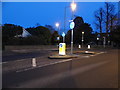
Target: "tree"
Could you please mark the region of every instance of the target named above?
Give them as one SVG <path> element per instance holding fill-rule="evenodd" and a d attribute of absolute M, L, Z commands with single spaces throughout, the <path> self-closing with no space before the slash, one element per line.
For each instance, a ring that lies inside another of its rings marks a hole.
<path fill-rule="evenodd" d="M 84 42 L 85 44 L 91 41 L 92 29 L 90 26 L 90 24 L 86 23 L 85 24 L 82 18 L 83 17 L 77 17 L 74 19 L 75 25 L 75 26 L 73 30 L 74 32 L 73 39 L 74 37 L 73 41 L 74 39 L 74 44 L 80 44 L 82 39 L 82 31 L 84 31 L 85 32 L 84 37 Z M 70 45 L 71 37 L 71 31 L 70 29 L 67 33 L 66 38 L 67 43 L 69 43 Z"/>
<path fill-rule="evenodd" d="M 96 27 L 100 30 L 100 40 L 102 40 L 102 34 L 101 34 L 104 28 L 106 32 L 106 34 L 105 35 L 107 43 L 106 41 L 106 43 L 107 45 L 109 40 L 110 41 L 109 33 L 115 28 L 116 28 L 118 22 L 117 15 L 115 12 L 115 8 L 114 4 L 107 2 L 106 1 L 104 8 L 100 8 L 99 10 L 95 11 L 95 19 L 96 19 L 95 23 Z"/>
<path fill-rule="evenodd" d="M 113 24 L 113 20 L 115 19 L 113 19 L 115 16 L 115 6 L 111 3 L 106 2 L 105 4 L 104 15 L 104 20 L 106 28 L 106 35 L 107 33 L 107 36 L 110 31 L 110 24 L 112 24 L 108 22 L 112 21 Z"/>
<path fill-rule="evenodd" d="M 98 9 L 100 10 L 95 11 L 95 14 L 94 12 L 95 15 L 94 14 L 95 18 L 96 22 L 95 23 L 97 29 L 99 29 L 100 35 L 101 38 L 102 30 L 103 18 L 103 13 L 104 13 L 102 8 Z"/>
<path fill-rule="evenodd" d="M 83 18 L 78 16 L 74 19 L 75 27 L 74 28 L 75 30 L 80 28 L 81 24 L 85 23 L 84 22 Z"/>
<path fill-rule="evenodd" d="M 51 40 L 51 33 L 49 29 L 45 27 L 41 26 L 37 26 L 39 27 L 34 28 L 34 31 L 32 31 L 32 35 L 36 36 L 43 39 L 42 40 L 41 42 L 45 42 L 40 44 L 50 44 Z"/>
<path fill-rule="evenodd" d="M 82 24 L 81 24 L 79 28 L 79 29 L 74 30 L 74 43 L 79 44 L 81 43 L 82 39 L 82 32 L 84 32 L 84 44 L 89 43 L 91 41 L 92 29 L 90 26 L 90 24 L 86 23 Z"/>
<path fill-rule="evenodd" d="M 51 25 L 50 25 L 45 25 L 45 27 L 49 29 L 52 34 L 55 30 Z"/>
<path fill-rule="evenodd" d="M 57 38 L 59 35 L 57 31 L 54 31 L 51 37 L 51 43 L 53 44 L 57 44 L 58 42 Z"/>
<path fill-rule="evenodd" d="M 23 27 L 12 24 L 4 24 L 2 27 L 2 35 L 3 43 L 6 44 L 7 44 L 8 41 L 15 36 L 18 35 L 22 34 L 23 30 L 22 32 L 22 28 Z"/>
<path fill-rule="evenodd" d="M 115 46 L 119 46 L 120 48 L 120 26 L 116 26 L 118 27 L 116 28 L 115 29 L 111 31 L 110 35 L 111 41 L 112 41 L 117 45 Z"/>
<path fill-rule="evenodd" d="M 70 44 L 71 40 L 71 30 L 68 30 L 68 31 L 65 37 L 65 42 L 68 44 Z"/>

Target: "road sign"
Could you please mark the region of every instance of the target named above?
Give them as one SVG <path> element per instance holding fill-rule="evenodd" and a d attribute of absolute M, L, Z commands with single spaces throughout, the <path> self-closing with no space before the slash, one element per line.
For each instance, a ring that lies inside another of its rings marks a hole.
<path fill-rule="evenodd" d="M 65 35 L 64 31 L 62 34 L 62 37 L 66 36 Z"/>
<path fill-rule="evenodd" d="M 70 24 L 70 29 L 73 29 L 75 25 L 74 21 L 73 23 L 72 21 Z"/>
<path fill-rule="evenodd" d="M 64 43 L 60 43 L 59 46 L 59 55 L 66 55 L 66 51 L 65 53 L 66 48 L 66 44 Z"/>

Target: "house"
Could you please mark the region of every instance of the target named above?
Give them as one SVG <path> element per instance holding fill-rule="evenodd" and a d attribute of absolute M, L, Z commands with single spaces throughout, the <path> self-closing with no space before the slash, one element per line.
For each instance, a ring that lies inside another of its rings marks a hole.
<path fill-rule="evenodd" d="M 15 37 L 26 37 L 31 36 L 31 34 L 23 28 L 23 30 L 22 34 L 14 36 Z"/>

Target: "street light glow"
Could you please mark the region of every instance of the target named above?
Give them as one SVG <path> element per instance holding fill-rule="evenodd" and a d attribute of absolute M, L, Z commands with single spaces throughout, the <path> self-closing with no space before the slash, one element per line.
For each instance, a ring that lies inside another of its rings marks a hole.
<path fill-rule="evenodd" d="M 71 5 L 72 12 L 73 11 L 75 11 L 76 7 L 76 3 L 72 2 Z"/>
<path fill-rule="evenodd" d="M 99 40 L 99 38 L 96 39 Z"/>
<path fill-rule="evenodd" d="M 84 32 L 81 33 L 84 34 Z"/>
<path fill-rule="evenodd" d="M 59 27 L 59 23 L 54 24 L 57 26 L 55 27 Z"/>

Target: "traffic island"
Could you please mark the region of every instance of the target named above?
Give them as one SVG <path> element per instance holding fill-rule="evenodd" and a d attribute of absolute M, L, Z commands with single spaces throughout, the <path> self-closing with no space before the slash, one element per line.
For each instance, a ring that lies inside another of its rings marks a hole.
<path fill-rule="evenodd" d="M 66 59 L 75 58 L 79 57 L 76 55 L 52 55 L 47 58 L 54 59 Z"/>
<path fill-rule="evenodd" d="M 96 54 L 96 52 L 90 51 L 77 51 L 75 52 L 73 53 L 75 54 L 79 54 L 77 53 L 84 54 Z"/>
<path fill-rule="evenodd" d="M 91 51 L 86 51 L 81 54 L 97 54 L 95 52 Z"/>

